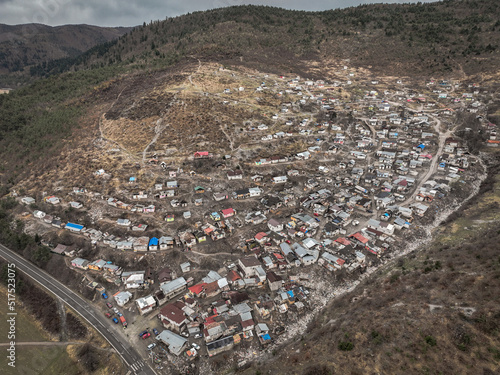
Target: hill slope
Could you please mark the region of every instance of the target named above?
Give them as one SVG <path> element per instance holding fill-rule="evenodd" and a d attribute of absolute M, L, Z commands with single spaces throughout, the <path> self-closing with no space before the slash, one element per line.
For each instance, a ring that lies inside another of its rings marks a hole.
<path fill-rule="evenodd" d="M 241 62 L 259 69 L 265 67 L 281 73 L 290 71 L 307 72 L 310 77 L 316 69 L 326 68 L 334 61 L 348 60 L 355 66 L 371 67 L 375 73 L 389 73 L 407 75 L 458 72 L 472 74 L 493 69 L 499 60 L 500 34 L 500 21 L 494 15 L 500 13 L 500 4 L 493 0 L 449 0 L 441 2 L 420 4 L 375 4 L 321 12 L 294 11 L 262 6 L 238 6 L 193 13 L 137 27 L 114 44 L 95 53 L 86 54 L 75 62 L 80 68 L 120 63 L 163 67 L 185 57 L 217 60 L 223 63 Z"/>
<path fill-rule="evenodd" d="M 131 28 L 120 27 L 110 28 L 86 25 L 68 25 L 53 27 L 40 24 L 8 25 L 0 24 L 0 74 L 4 74 L 22 71 L 25 67 L 45 63 L 51 60 L 69 57 L 75 57 L 94 46 L 116 39 L 130 30 Z"/>

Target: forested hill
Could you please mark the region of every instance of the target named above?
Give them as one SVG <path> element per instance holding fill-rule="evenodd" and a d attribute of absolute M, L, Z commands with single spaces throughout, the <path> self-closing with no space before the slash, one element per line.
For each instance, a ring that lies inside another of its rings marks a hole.
<path fill-rule="evenodd" d="M 131 29 L 122 27 L 111 28 L 86 25 L 68 25 L 53 27 L 40 24 L 27 24 L 11 26 L 11 25 L 0 24 L 0 74 L 6 74 L 16 72 L 20 72 L 26 67 L 39 64 L 45 64 L 51 60 L 76 56 L 96 45 L 116 39 Z"/>
<path fill-rule="evenodd" d="M 61 62 L 66 70 L 75 65 L 79 68 L 87 68 L 117 64 L 132 64 L 140 66 L 163 66 L 171 64 L 187 56 L 202 59 L 216 59 L 222 61 L 240 61 L 259 67 L 296 70 L 300 67 L 306 68 L 311 61 L 327 62 L 333 59 L 349 59 L 351 63 L 360 66 L 370 66 L 374 71 L 413 74 L 443 73 L 460 71 L 468 74 L 491 70 L 498 66 L 500 41 L 500 3 L 496 0 L 446 0 L 441 2 L 421 4 L 376 4 L 319 12 L 294 11 L 264 6 L 237 6 L 194 13 L 138 26 L 117 41 L 83 55 L 71 62 Z M 39 69 L 35 74 L 48 74 L 50 70 Z"/>

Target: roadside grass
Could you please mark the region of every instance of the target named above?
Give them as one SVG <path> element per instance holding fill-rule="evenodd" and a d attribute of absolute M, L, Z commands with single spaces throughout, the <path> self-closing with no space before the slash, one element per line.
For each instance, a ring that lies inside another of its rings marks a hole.
<path fill-rule="evenodd" d="M 16 335 L 15 342 L 28 342 L 51 341 L 49 336 L 45 332 L 39 325 L 28 313 L 21 305 L 18 298 L 16 302 L 15 312 L 17 313 L 16 318 Z M 7 289 L 5 285 L 1 283 L 0 288 L 1 301 L 0 314 L 4 319 L 0 319 L 0 343 L 5 343 L 10 341 L 7 335 L 10 327 L 7 321 L 8 316 L 7 311 L 8 307 L 7 302 Z"/>
<path fill-rule="evenodd" d="M 16 346 L 16 368 L 9 367 L 7 356 L 3 356 L 0 360 L 0 366 L 3 374 L 16 375 L 51 375 L 55 374 L 76 375 L 82 373 L 77 364 L 71 359 L 66 350 L 66 346 Z"/>

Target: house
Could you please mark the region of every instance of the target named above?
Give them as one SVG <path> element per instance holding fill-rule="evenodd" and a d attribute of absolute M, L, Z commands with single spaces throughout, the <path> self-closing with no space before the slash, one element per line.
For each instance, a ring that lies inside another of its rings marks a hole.
<path fill-rule="evenodd" d="M 62 244 L 58 244 L 55 248 L 51 250 L 53 252 L 57 254 L 64 255 L 66 255 L 68 252 L 68 246 L 66 246 Z"/>
<path fill-rule="evenodd" d="M 224 218 L 228 218 L 234 216 L 236 213 L 234 209 L 232 208 L 227 208 L 229 209 L 224 209 L 221 211 L 222 215 Z"/>
<path fill-rule="evenodd" d="M 159 249 L 159 242 L 158 238 L 154 237 L 152 237 L 149 241 L 148 246 L 148 250 L 151 251 L 155 251 Z"/>
<path fill-rule="evenodd" d="M 81 258 L 76 258 L 71 261 L 71 266 L 85 270 L 87 270 L 88 269 L 89 261 Z"/>
<path fill-rule="evenodd" d="M 154 297 L 150 295 L 148 296 L 139 298 L 135 300 L 140 315 L 143 315 L 152 311 L 154 307 L 156 307 L 157 303 Z"/>
<path fill-rule="evenodd" d="M 239 169 L 235 169 L 237 170 L 232 170 L 227 172 L 227 176 L 228 180 L 241 180 L 243 175 L 243 172 Z"/>
<path fill-rule="evenodd" d="M 161 285 L 163 284 L 171 281 L 177 277 L 177 276 L 174 270 L 173 272 L 170 267 L 164 267 L 158 271 L 158 281 L 160 284 Z"/>
<path fill-rule="evenodd" d="M 191 271 L 191 263 L 189 262 L 185 262 L 180 264 L 181 271 L 184 273 Z"/>
<path fill-rule="evenodd" d="M 277 176 L 272 178 L 272 183 L 275 184 L 286 183 L 288 179 L 287 176 Z"/>
<path fill-rule="evenodd" d="M 198 151 L 194 153 L 194 158 L 197 159 L 201 159 L 210 158 L 211 156 L 208 151 Z"/>
<path fill-rule="evenodd" d="M 123 219 L 119 218 L 118 220 L 117 218 L 117 224 L 123 226 L 129 226 L 131 223 L 129 219 Z"/>
<path fill-rule="evenodd" d="M 131 293 L 127 291 L 122 291 L 113 295 L 114 298 L 118 306 L 123 307 L 130 299 L 132 297 L 132 293 Z"/>
<path fill-rule="evenodd" d="M 134 272 L 129 275 L 126 277 L 124 277 L 125 271 L 121 276 L 123 281 L 124 278 L 125 287 L 128 289 L 136 289 L 142 287 L 144 284 L 144 271 L 140 272 L 142 273 L 136 273 Z"/>
<path fill-rule="evenodd" d="M 275 232 L 279 232 L 283 231 L 283 224 L 279 222 L 275 219 L 270 219 L 267 224 L 270 230 Z"/>
<path fill-rule="evenodd" d="M 215 201 L 220 201 L 225 200 L 229 198 L 227 194 L 225 193 L 215 193 L 214 192 L 213 197 Z"/>
<path fill-rule="evenodd" d="M 21 199 L 21 203 L 25 204 L 26 205 L 34 204 L 37 201 L 34 198 L 30 197 L 24 197 L 22 198 Z"/>
<path fill-rule="evenodd" d="M 160 288 L 164 294 L 167 299 L 170 299 L 176 295 L 180 293 L 186 289 L 187 284 L 186 280 L 182 277 L 178 277 L 180 278 L 175 279 L 172 281 L 164 284 L 160 286 Z"/>
<path fill-rule="evenodd" d="M 161 309 L 160 314 L 160 319 L 164 327 L 171 330 L 175 332 L 180 332 L 187 323 L 188 321 L 187 317 L 182 309 L 185 305 L 181 302 L 177 302 L 173 303 L 170 303 L 166 305 Z"/>
<path fill-rule="evenodd" d="M 177 356 L 181 355 L 182 353 L 187 347 L 188 340 L 179 335 L 176 334 L 169 330 L 163 330 L 155 339 L 166 345 L 169 351 L 173 354 Z"/>
<path fill-rule="evenodd" d="M 270 289 L 271 291 L 275 291 L 282 287 L 283 283 L 283 278 L 272 271 L 268 271 L 266 274 L 267 281 Z"/>
<path fill-rule="evenodd" d="M 148 251 L 149 237 L 145 236 L 142 236 L 134 239 L 133 244 L 134 252 L 141 251 Z"/>
<path fill-rule="evenodd" d="M 162 236 L 159 240 L 159 248 L 160 250 L 164 250 L 175 247 L 174 246 L 174 239 L 171 237 L 166 236 Z"/>
<path fill-rule="evenodd" d="M 60 199 L 58 197 L 52 196 L 48 196 L 50 197 L 46 197 L 45 200 L 46 202 L 51 204 L 54 205 L 58 204 L 60 203 Z"/>
<path fill-rule="evenodd" d="M 261 262 L 254 256 L 246 256 L 248 257 L 240 258 L 238 261 L 239 266 L 247 278 L 253 277 L 256 273 L 256 268 L 262 266 Z"/>
<path fill-rule="evenodd" d="M 99 271 L 106 265 L 106 261 L 99 259 L 89 264 L 88 267 L 89 269 Z M 60 245 L 63 246 L 65 245 Z"/>
<path fill-rule="evenodd" d="M 249 196 L 252 197 L 260 196 L 262 192 L 262 190 L 260 188 L 256 187 L 252 188 L 250 188 L 248 189 L 249 193 Z"/>
<path fill-rule="evenodd" d="M 233 348 L 234 344 L 234 339 L 232 336 L 228 336 L 214 341 L 207 344 L 207 350 L 208 354 L 210 357 L 218 354 L 225 351 L 230 350 Z"/>

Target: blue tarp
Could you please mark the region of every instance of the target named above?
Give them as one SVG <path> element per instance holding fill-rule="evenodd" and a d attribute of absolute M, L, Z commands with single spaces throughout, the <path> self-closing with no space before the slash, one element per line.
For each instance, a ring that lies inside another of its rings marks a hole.
<path fill-rule="evenodd" d="M 82 225 L 80 225 L 72 223 L 67 223 L 65 227 L 67 229 L 78 231 L 80 231 L 85 227 Z"/>
<path fill-rule="evenodd" d="M 261 336 L 264 341 L 272 340 L 271 339 L 271 338 L 269 334 L 265 334 Z"/>
<path fill-rule="evenodd" d="M 158 238 L 154 237 L 152 238 L 151 238 L 149 242 L 149 246 L 157 246 L 158 244 L 158 240 L 159 242 Z"/>
<path fill-rule="evenodd" d="M 292 299 L 294 296 L 294 294 L 292 290 L 288 290 L 290 291 L 287 291 L 287 293 Z"/>
<path fill-rule="evenodd" d="M 422 150 L 426 147 L 425 146 L 424 144 L 421 144 L 417 146 L 417 148 L 421 148 Z"/>

